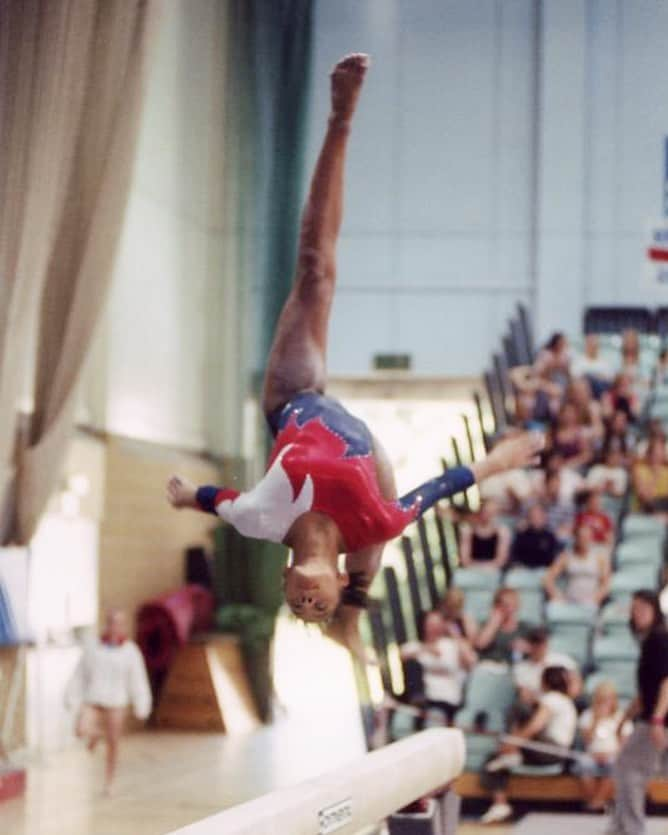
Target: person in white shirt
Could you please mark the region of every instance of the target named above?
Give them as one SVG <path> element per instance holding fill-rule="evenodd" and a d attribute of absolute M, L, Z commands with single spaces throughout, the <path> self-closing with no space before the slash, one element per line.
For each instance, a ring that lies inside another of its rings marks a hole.
<path fill-rule="evenodd" d="M 578 724 L 579 731 L 591 760 L 578 762 L 577 769 L 581 781 L 586 810 L 598 812 L 604 810 L 614 795 L 614 784 L 612 778 L 612 767 L 620 747 L 620 737 L 628 736 L 632 729 L 630 722 L 623 722 L 623 712 L 618 705 L 617 693 L 614 684 L 605 680 L 597 686 L 593 694 L 591 707 L 585 710 L 580 717 Z M 617 733 L 621 725 L 621 734 Z"/>
<path fill-rule="evenodd" d="M 524 658 L 513 665 L 512 673 L 520 704 L 533 707 L 539 700 L 541 693 L 541 681 L 544 670 L 549 667 L 560 667 L 566 671 L 568 679 L 568 695 L 575 700 L 580 694 L 582 687 L 582 682 L 576 661 L 569 656 L 563 653 L 552 651 L 549 646 L 549 633 L 545 627 L 535 627 L 529 631 L 523 641 L 525 654 Z"/>
<path fill-rule="evenodd" d="M 105 631 L 102 636 L 85 647 L 82 657 L 68 685 L 66 692 L 66 704 L 72 708 L 77 702 L 81 704 L 76 724 L 76 735 L 86 741 L 88 749 L 92 752 L 103 737 L 106 743 L 105 795 L 111 793 L 117 767 L 119 743 L 130 704 L 136 717 L 142 721 L 149 716 L 152 705 L 152 697 L 143 657 L 137 645 L 127 637 L 127 618 L 125 612 L 114 608 L 107 614 Z"/>
<path fill-rule="evenodd" d="M 421 667 L 424 692 L 423 707 L 427 710 L 431 708 L 439 710 L 444 714 L 447 723 L 451 724 L 455 713 L 462 703 L 464 686 L 468 672 L 476 663 L 477 657 L 468 640 L 457 630 L 448 626 L 439 611 L 423 612 L 420 628 L 419 641 L 406 643 L 400 648 L 401 657 L 404 662 L 412 660 L 417 661 Z"/>
<path fill-rule="evenodd" d="M 602 390 L 611 382 L 614 375 L 614 371 L 610 363 L 599 355 L 599 338 L 597 334 L 590 333 L 585 336 L 584 353 L 575 355 L 571 363 L 571 375 L 575 377 L 586 377 L 597 391 Z"/>
<path fill-rule="evenodd" d="M 577 727 L 577 713 L 572 699 L 568 696 L 569 680 L 566 670 L 560 667 L 546 667 L 541 678 L 541 695 L 530 719 L 524 723 L 511 728 L 511 734 L 522 739 L 568 748 L 572 747 Z M 504 743 L 498 752 L 487 761 L 480 776 L 481 784 L 493 794 L 493 803 L 480 821 L 485 824 L 498 823 L 512 817 L 512 807 L 508 804 L 507 787 L 511 770 L 521 764 L 542 765 L 560 764 L 564 761 L 560 756 Z"/>

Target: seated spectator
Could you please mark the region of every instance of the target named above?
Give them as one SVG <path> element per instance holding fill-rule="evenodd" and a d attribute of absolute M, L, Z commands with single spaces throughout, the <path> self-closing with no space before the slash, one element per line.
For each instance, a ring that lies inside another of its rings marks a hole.
<path fill-rule="evenodd" d="M 563 601 L 586 607 L 598 608 L 608 595 L 610 586 L 610 566 L 609 555 L 607 551 L 593 545 L 591 531 L 587 525 L 581 525 L 575 529 L 575 539 L 573 548 L 563 552 L 548 570 L 543 581 L 546 592 L 551 601 Z M 562 575 L 565 581 L 565 586 L 562 592 L 557 582 Z"/>
<path fill-rule="evenodd" d="M 586 378 L 571 378 L 566 394 L 566 402 L 576 408 L 579 423 L 586 433 L 587 438 L 594 447 L 600 446 L 603 438 L 605 429 L 601 404 L 593 397 L 591 385 Z"/>
<path fill-rule="evenodd" d="M 639 403 L 645 399 L 649 385 L 649 380 L 643 372 L 641 361 L 641 352 L 640 343 L 637 330 L 628 329 L 623 332 L 622 339 L 620 373 L 629 379 L 631 387 Z"/>
<path fill-rule="evenodd" d="M 516 426 L 527 429 L 534 428 L 543 428 L 548 425 L 558 410 L 563 397 L 563 390 L 561 386 L 536 372 L 535 367 L 526 365 L 513 367 L 509 373 L 515 396 Z"/>
<path fill-rule="evenodd" d="M 566 671 L 560 667 L 546 667 L 541 676 L 541 695 L 535 708 L 528 720 L 510 727 L 511 734 L 526 740 L 568 748 L 572 746 L 575 736 L 577 724 L 577 713 L 572 700 L 568 695 L 569 682 Z M 559 755 L 520 747 L 504 742 L 496 753 L 485 764 L 481 777 L 482 786 L 493 792 L 493 803 L 481 820 L 485 824 L 498 823 L 512 817 L 512 809 L 509 804 L 506 791 L 511 769 L 523 764 L 536 765 L 562 764 L 564 760 Z"/>
<path fill-rule="evenodd" d="M 575 377 L 582 377 L 588 380 L 591 386 L 594 397 L 598 399 L 609 387 L 613 377 L 613 370 L 610 364 L 604 359 L 600 357 L 599 348 L 599 338 L 597 334 L 591 333 L 585 336 L 584 352 L 574 357 L 571 363 L 571 374 Z"/>
<path fill-rule="evenodd" d="M 520 565 L 527 568 L 545 568 L 551 565 L 562 547 L 560 542 L 555 534 L 548 526 L 548 520 L 544 507 L 539 503 L 534 503 L 528 510 L 525 523 L 516 532 L 511 548 L 511 562 L 515 565 Z"/>
<path fill-rule="evenodd" d="M 661 350 L 655 367 L 652 374 L 652 386 L 656 388 L 668 386 L 668 347 L 664 346 Z"/>
<path fill-rule="evenodd" d="M 478 651 L 481 660 L 498 664 L 510 665 L 513 658 L 513 653 L 518 647 L 518 640 L 524 636 L 528 630 L 528 626 L 519 620 L 518 615 L 520 604 L 519 593 L 514 589 L 502 587 L 497 590 L 494 596 L 492 610 L 487 621 L 480 629 L 476 637 L 475 646 Z"/>
<path fill-rule="evenodd" d="M 540 350 L 534 362 L 534 370 L 537 375 L 558 385 L 564 391 L 570 378 L 570 348 L 567 338 L 563 333 L 555 332 Z"/>
<path fill-rule="evenodd" d="M 628 487 L 628 472 L 624 462 L 624 457 L 616 445 L 612 444 L 603 449 L 600 463 L 594 465 L 588 472 L 586 482 L 587 488 L 601 491 L 611 496 L 618 497 L 624 497 Z"/>
<path fill-rule="evenodd" d="M 511 536 L 509 528 L 498 521 L 498 510 L 496 504 L 491 501 L 484 501 L 479 511 L 471 517 L 471 524 L 461 524 L 460 531 L 459 554 L 461 566 L 468 567 L 502 569 L 505 565 L 508 559 Z"/>
<path fill-rule="evenodd" d="M 666 458 L 666 446 L 663 437 L 657 436 L 650 441 L 644 457 L 636 462 L 632 469 L 632 483 L 634 492 L 633 503 L 635 510 L 656 515 L 668 515 L 668 462 Z"/>
<path fill-rule="evenodd" d="M 546 510 L 548 526 L 562 544 L 571 539 L 573 533 L 575 518 L 575 505 L 573 499 L 566 499 L 563 488 L 564 470 L 555 470 L 546 474 L 543 498 Z"/>
<path fill-rule="evenodd" d="M 445 624 L 446 635 L 451 635 L 453 632 L 466 639 L 472 644 L 475 639 L 478 630 L 478 626 L 473 618 L 465 612 L 464 608 L 465 600 L 465 595 L 463 590 L 455 587 L 450 587 L 446 592 L 443 599 L 440 610 L 444 620 Z"/>
<path fill-rule="evenodd" d="M 631 462 L 635 449 L 635 438 L 630 427 L 630 422 L 627 413 L 621 409 L 613 412 L 607 421 L 603 443 L 603 448 L 608 450 L 613 449 L 621 454 L 624 465 L 628 466 Z"/>
<path fill-rule="evenodd" d="M 552 450 L 545 458 L 544 467 L 544 472 L 536 476 L 535 493 L 540 498 L 544 498 L 545 481 L 549 475 L 555 472 L 559 473 L 559 486 L 558 497 L 560 502 L 568 504 L 574 502 L 575 494 L 583 487 L 584 479 L 577 470 L 566 466 L 562 454 Z"/>
<path fill-rule="evenodd" d="M 612 386 L 601 400 L 604 416 L 610 419 L 615 412 L 624 412 L 627 418 L 629 423 L 634 423 L 637 419 L 640 409 L 640 402 L 638 395 L 634 389 L 632 378 L 626 374 L 620 373 L 614 379 Z"/>
<path fill-rule="evenodd" d="M 614 795 L 614 786 L 612 778 L 612 767 L 620 747 L 619 726 L 622 724 L 622 737 L 628 735 L 632 729 L 630 723 L 623 724 L 623 712 L 618 705 L 617 695 L 614 685 L 609 682 L 603 682 L 595 688 L 591 706 L 581 714 L 578 726 L 589 760 L 579 761 L 575 769 L 581 780 L 586 810 L 596 812 L 603 811 Z"/>
<path fill-rule="evenodd" d="M 434 709 L 441 711 L 445 718 L 447 724 L 452 724 L 453 719 L 463 700 L 463 689 L 467 673 L 476 664 L 477 656 L 467 640 L 461 636 L 456 636 L 452 630 L 446 635 L 447 627 L 441 614 L 437 611 L 422 613 L 418 641 L 401 645 L 400 652 L 403 661 L 415 660 L 421 665 L 424 690 L 422 706 L 425 710 Z M 425 722 L 421 718 L 416 724 L 416 729 L 420 729 Z"/>
<path fill-rule="evenodd" d="M 579 410 L 573 402 L 566 402 L 561 408 L 551 430 L 551 450 L 562 456 L 565 466 L 576 469 L 580 469 L 590 463 L 593 458 L 592 440 L 591 433 L 580 421 Z"/>
<path fill-rule="evenodd" d="M 549 633 L 545 627 L 533 627 L 527 634 L 523 644 L 525 658 L 513 664 L 513 678 L 518 694 L 519 705 L 533 707 L 540 698 L 542 673 L 548 667 L 560 667 L 566 671 L 568 679 L 568 696 L 574 700 L 578 698 L 582 689 L 582 681 L 576 661 L 566 654 L 552 651 L 549 646 Z M 516 711 L 513 718 L 519 718 Z"/>
<path fill-rule="evenodd" d="M 595 490 L 587 490 L 578 494 L 577 502 L 578 512 L 575 523 L 577 528 L 583 525 L 589 527 L 593 543 L 612 547 L 615 530 L 614 524 L 610 516 L 604 512 L 601 502 L 601 494 Z"/>

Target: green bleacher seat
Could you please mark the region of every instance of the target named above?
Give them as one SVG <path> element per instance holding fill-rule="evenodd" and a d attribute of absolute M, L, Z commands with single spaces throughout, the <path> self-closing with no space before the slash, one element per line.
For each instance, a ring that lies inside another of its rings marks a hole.
<path fill-rule="evenodd" d="M 518 615 L 520 620 L 526 624 L 541 625 L 544 621 L 544 595 L 542 591 L 534 590 L 524 590 L 520 592 L 520 606 Z"/>
<path fill-rule="evenodd" d="M 606 635 L 623 633 L 625 636 L 629 631 L 630 600 L 619 600 L 612 601 L 604 606 L 599 615 L 599 622 L 603 630 Z"/>
<path fill-rule="evenodd" d="M 515 693 L 515 688 L 510 670 L 498 669 L 481 661 L 471 672 L 466 689 L 465 700 L 465 707 L 475 712 L 482 711 L 490 714 L 497 711 L 504 715 L 514 701 Z"/>
<path fill-rule="evenodd" d="M 607 635 L 597 636 L 593 642 L 592 651 L 592 658 L 597 668 L 600 668 L 603 663 L 617 661 L 635 661 L 639 654 L 639 646 L 632 636 L 629 631 L 626 637 L 621 633 L 613 635 Z"/>
<path fill-rule="evenodd" d="M 591 628 L 583 629 L 581 624 L 575 625 L 558 625 L 550 630 L 550 650 L 565 654 L 577 662 L 579 668 L 587 665 L 590 656 Z"/>
<path fill-rule="evenodd" d="M 470 589 L 487 590 L 495 590 L 499 587 L 501 574 L 498 570 L 490 569 L 468 568 L 457 568 L 454 573 L 453 585 L 466 591 Z"/>
<path fill-rule="evenodd" d="M 486 621 L 492 609 L 494 592 L 493 590 L 477 589 L 469 589 L 465 591 L 465 601 L 464 606 L 466 613 L 472 617 L 478 623 L 482 623 Z"/>
<path fill-rule="evenodd" d="M 626 566 L 638 565 L 642 564 L 655 567 L 657 572 L 663 561 L 663 542 L 653 537 L 643 537 L 622 542 L 616 550 L 614 557 L 614 562 L 618 570 Z"/>
<path fill-rule="evenodd" d="M 558 763 L 557 764 L 545 765 L 530 765 L 524 764 L 517 766 L 511 770 L 511 773 L 516 775 L 542 777 L 555 776 L 563 773 L 564 769 L 564 764 Z"/>
<path fill-rule="evenodd" d="M 665 538 L 666 528 L 665 523 L 660 519 L 653 516 L 636 513 L 628 513 L 622 523 L 622 535 L 624 540 L 635 537 L 653 536 L 659 539 Z"/>
<path fill-rule="evenodd" d="M 654 566 L 641 563 L 636 565 L 627 565 L 613 573 L 611 582 L 610 595 L 613 600 L 617 600 L 631 597 L 636 590 L 644 588 L 656 588 L 658 580 L 658 569 Z"/>
<path fill-rule="evenodd" d="M 480 772 L 485 762 L 496 750 L 497 746 L 497 742 L 496 738 L 481 734 L 471 733 L 466 733 L 466 750 L 465 771 Z"/>
<path fill-rule="evenodd" d="M 581 624 L 591 627 L 595 620 L 595 614 L 590 607 L 581 606 L 577 604 L 561 601 L 549 601 L 546 606 L 546 617 L 547 621 L 550 626 L 560 624 Z"/>
<path fill-rule="evenodd" d="M 542 590 L 542 583 L 545 573 L 545 569 L 533 569 L 518 567 L 509 569 L 505 576 L 504 586 L 516 589 L 520 591 L 527 590 Z"/>

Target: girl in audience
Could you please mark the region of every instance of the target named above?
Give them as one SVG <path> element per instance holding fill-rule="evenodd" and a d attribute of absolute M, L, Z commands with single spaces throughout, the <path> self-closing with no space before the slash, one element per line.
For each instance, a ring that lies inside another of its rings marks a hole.
<path fill-rule="evenodd" d="M 666 445 L 663 436 L 655 436 L 650 440 L 645 456 L 634 464 L 632 471 L 632 482 L 634 493 L 634 509 L 650 514 L 668 516 L 668 462 L 666 458 Z"/>
<path fill-rule="evenodd" d="M 424 699 L 422 706 L 425 710 L 434 709 L 439 710 L 444 716 L 447 724 L 452 724 L 456 711 L 462 706 L 464 685 L 468 671 L 476 664 L 477 657 L 468 640 L 448 625 L 439 611 L 431 611 L 422 614 L 419 632 L 419 641 L 403 644 L 400 650 L 402 661 L 416 660 L 421 666 L 424 689 Z M 422 720 L 416 729 L 424 725 Z"/>
<path fill-rule="evenodd" d="M 588 380 L 591 386 L 593 396 L 599 399 L 604 392 L 608 389 L 612 381 L 613 373 L 611 366 L 606 360 L 600 357 L 599 350 L 599 338 L 597 334 L 591 333 L 585 336 L 584 350 L 583 354 L 575 356 L 571 364 L 571 374 L 575 377 L 582 377 Z"/>
<path fill-rule="evenodd" d="M 610 563 L 608 550 L 593 546 L 591 530 L 588 525 L 582 524 L 575 529 L 574 547 L 562 553 L 547 571 L 543 583 L 549 599 L 553 601 L 563 601 L 578 605 L 597 609 L 609 593 L 610 581 Z M 558 581 L 562 576 L 565 581 L 563 591 L 558 584 Z"/>
<path fill-rule="evenodd" d="M 639 413 L 640 405 L 638 396 L 633 386 L 632 378 L 626 374 L 621 373 L 616 376 L 614 380 L 611 388 L 602 399 L 603 414 L 609 419 L 617 412 L 621 411 L 625 413 L 629 423 L 634 423 L 637 419 Z"/>
<path fill-rule="evenodd" d="M 570 748 L 574 741 L 577 724 L 577 713 L 572 699 L 568 696 L 569 682 L 567 671 L 560 667 L 546 667 L 541 678 L 541 695 L 534 711 L 526 722 L 511 727 L 511 734 L 527 740 Z M 511 770 L 521 764 L 540 765 L 550 765 L 563 763 L 563 759 L 556 755 L 519 747 L 509 744 L 503 744 L 498 752 L 485 764 L 481 777 L 482 786 L 493 792 L 493 803 L 481 820 L 485 824 L 498 823 L 512 817 L 512 809 L 508 802 L 506 790 Z"/>
<path fill-rule="evenodd" d="M 445 594 L 441 606 L 441 613 L 443 617 L 446 629 L 446 634 L 450 635 L 453 633 L 467 639 L 472 645 L 475 639 L 478 630 L 478 626 L 473 618 L 465 612 L 464 608 L 465 600 L 465 595 L 463 590 L 455 587 L 450 587 Z"/>
<path fill-rule="evenodd" d="M 594 446 L 599 446 L 602 441 L 605 430 L 601 405 L 593 396 L 591 385 L 587 378 L 572 378 L 566 393 L 566 401 L 574 406 L 577 411 L 579 423 L 587 432 L 589 439 Z"/>
<path fill-rule="evenodd" d="M 534 370 L 538 376 L 557 384 L 563 393 L 570 378 L 570 350 L 567 338 L 563 333 L 555 332 L 539 352 L 534 363 Z"/>
<path fill-rule="evenodd" d="M 652 376 L 652 386 L 655 388 L 662 388 L 668 386 L 668 347 L 664 346 L 661 350 L 655 367 Z"/>
<path fill-rule="evenodd" d="M 590 756 L 590 761 L 582 761 L 578 763 L 576 770 L 581 780 L 586 809 L 595 812 L 603 811 L 612 798 L 614 791 L 614 785 L 612 779 L 612 766 L 619 750 L 620 742 L 618 731 L 621 724 L 621 736 L 627 736 L 631 729 L 631 724 L 622 722 L 623 712 L 618 705 L 616 689 L 612 683 L 606 681 L 599 684 L 594 691 L 591 707 L 585 710 L 580 717 L 578 726 L 586 751 Z"/>
<path fill-rule="evenodd" d="M 498 521 L 498 509 L 496 503 L 488 500 L 483 502 L 478 513 L 473 515 L 471 524 L 462 524 L 460 528 L 460 537 L 459 550 L 460 562 L 463 567 L 490 568 L 499 570 L 504 567 L 508 559 L 511 537 L 508 527 Z"/>
<path fill-rule="evenodd" d="M 576 518 L 576 528 L 585 525 L 589 527 L 593 543 L 612 547 L 615 529 L 614 524 L 610 516 L 603 511 L 600 493 L 595 490 L 582 491 L 578 496 L 578 514 Z"/>
<path fill-rule="evenodd" d="M 573 402 L 566 402 L 560 410 L 551 433 L 551 449 L 563 457 L 564 465 L 572 468 L 579 469 L 590 463 L 593 457 L 592 444 L 593 433 L 580 422 L 578 407 Z"/>
<path fill-rule="evenodd" d="M 519 593 L 514 589 L 502 587 L 497 590 L 494 596 L 492 611 L 486 623 L 480 628 L 475 641 L 475 645 L 481 660 L 498 664 L 511 665 L 514 651 L 520 648 L 519 640 L 528 632 L 528 625 L 519 620 L 518 615 L 520 604 Z"/>
<path fill-rule="evenodd" d="M 625 495 L 628 485 L 628 471 L 625 465 L 624 457 L 618 445 L 610 442 L 603 450 L 600 463 L 593 466 L 587 474 L 586 484 L 589 489 L 602 491 L 608 495 L 620 498 Z"/>

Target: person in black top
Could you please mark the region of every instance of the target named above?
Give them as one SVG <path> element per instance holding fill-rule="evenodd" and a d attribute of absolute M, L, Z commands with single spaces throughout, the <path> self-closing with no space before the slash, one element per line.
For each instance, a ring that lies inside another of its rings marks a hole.
<path fill-rule="evenodd" d="M 525 526 L 517 531 L 512 544 L 510 558 L 511 564 L 518 565 L 529 568 L 546 568 L 551 565 L 562 547 L 561 543 L 551 529 L 547 528 L 547 514 L 542 504 L 536 503 L 529 508 Z"/>
<path fill-rule="evenodd" d="M 634 593 L 632 601 L 630 629 L 641 642 L 641 650 L 637 672 L 638 693 L 627 709 L 619 727 L 619 733 L 626 719 L 636 719 L 633 733 L 623 747 L 614 768 L 616 802 L 609 833 L 613 835 L 642 835 L 645 831 L 645 796 L 647 783 L 657 773 L 668 774 L 668 739 L 666 728 L 668 721 L 668 633 L 657 595 L 654 591 L 641 590 Z"/>

